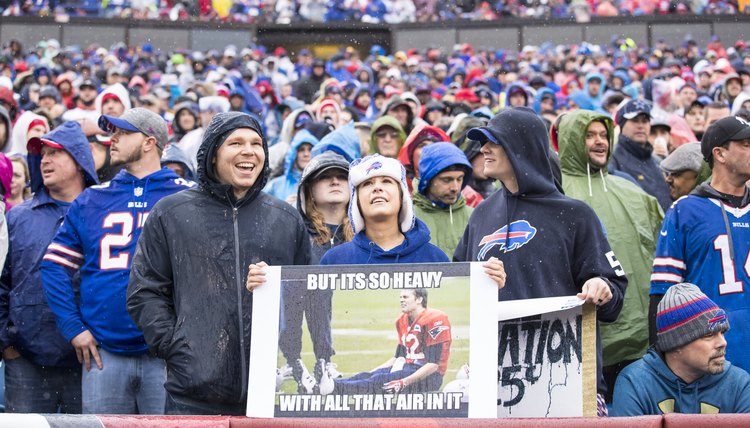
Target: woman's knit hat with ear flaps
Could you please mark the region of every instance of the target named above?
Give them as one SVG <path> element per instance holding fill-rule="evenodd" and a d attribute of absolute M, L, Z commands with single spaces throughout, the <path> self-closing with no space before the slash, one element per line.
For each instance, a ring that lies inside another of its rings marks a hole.
<path fill-rule="evenodd" d="M 390 177 L 400 183 L 402 192 L 401 208 L 399 212 L 399 224 L 402 233 L 406 233 L 414 226 L 415 218 L 413 204 L 406 181 L 406 172 L 402 164 L 395 159 L 385 157 L 378 154 L 374 154 L 361 159 L 356 159 L 350 164 L 349 181 L 351 188 L 351 198 L 349 208 L 349 217 L 355 234 L 365 229 L 365 223 L 358 205 L 357 188 L 363 182 L 371 178 L 381 176 Z"/>

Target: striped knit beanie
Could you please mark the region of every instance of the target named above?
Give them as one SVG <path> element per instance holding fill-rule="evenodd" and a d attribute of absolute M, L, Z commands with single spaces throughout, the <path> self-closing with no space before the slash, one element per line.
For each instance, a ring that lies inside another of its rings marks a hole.
<path fill-rule="evenodd" d="M 656 349 L 661 352 L 668 352 L 702 337 L 719 332 L 726 332 L 729 328 L 729 322 L 725 313 L 694 284 L 686 283 L 680 283 L 669 288 L 658 306 L 656 318 L 657 336 Z"/>

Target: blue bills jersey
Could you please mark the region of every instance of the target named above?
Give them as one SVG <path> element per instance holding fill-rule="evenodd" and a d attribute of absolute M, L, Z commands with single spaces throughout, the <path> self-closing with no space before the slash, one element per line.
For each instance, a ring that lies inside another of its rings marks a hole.
<path fill-rule="evenodd" d="M 658 241 L 651 279 L 651 294 L 664 294 L 670 286 L 682 282 L 694 283 L 719 306 L 727 312 L 731 329 L 726 335 L 727 343 L 727 360 L 746 370 L 750 370 L 750 316 L 750 232 L 750 205 L 740 208 L 734 208 L 716 199 L 690 195 L 677 201 L 666 214 Z M 722 203 L 728 219 L 728 229 L 723 218 Z"/>

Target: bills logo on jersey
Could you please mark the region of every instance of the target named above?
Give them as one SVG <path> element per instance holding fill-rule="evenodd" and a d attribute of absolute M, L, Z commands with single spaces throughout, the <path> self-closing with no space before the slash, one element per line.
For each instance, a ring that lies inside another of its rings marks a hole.
<path fill-rule="evenodd" d="M 450 329 L 450 327 L 449 326 L 441 325 L 437 325 L 432 328 L 428 330 L 428 333 L 433 340 L 437 338 L 442 332 Z"/>
<path fill-rule="evenodd" d="M 528 221 L 524 220 L 518 220 L 508 225 L 504 226 L 490 234 L 483 237 L 478 245 L 481 249 L 478 256 L 478 260 L 484 260 L 488 252 L 497 245 L 500 251 L 507 252 L 517 249 L 531 241 L 537 232 L 536 228 L 530 225 Z"/>
<path fill-rule="evenodd" d="M 137 197 L 141 197 L 143 194 L 143 187 L 135 187 L 134 190 L 134 196 Z"/>
<path fill-rule="evenodd" d="M 373 162 L 366 170 L 366 175 L 369 175 L 370 172 L 374 170 L 380 169 L 382 167 L 382 163 L 380 162 Z"/>

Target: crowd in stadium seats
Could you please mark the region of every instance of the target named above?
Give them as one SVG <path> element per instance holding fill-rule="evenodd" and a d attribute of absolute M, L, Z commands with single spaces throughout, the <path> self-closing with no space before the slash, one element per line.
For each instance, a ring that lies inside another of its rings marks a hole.
<path fill-rule="evenodd" d="M 271 23 L 284 24 L 306 22 L 356 22 L 396 24 L 414 22 L 434 22 L 458 20 L 484 21 L 510 18 L 574 19 L 585 22 L 591 17 L 631 16 L 676 14 L 727 14 L 746 13 L 750 7 L 746 1 L 710 0 L 507 0 L 490 1 L 470 0 L 449 1 L 443 0 L 275 0 L 263 1 L 207 0 L 187 1 L 125 0 L 100 1 L 88 0 L 11 0 L 3 0 L 0 5 L 3 16 L 56 16 L 59 20 L 72 16 L 173 20 L 229 21 L 248 23 Z"/>
<path fill-rule="evenodd" d="M 507 299 L 523 299 L 577 293 L 598 306 L 601 331 L 598 414 L 629 414 L 714 411 L 750 412 L 750 355 L 743 330 L 748 321 L 745 293 L 750 275 L 750 49 L 747 41 L 712 38 L 705 45 L 688 36 L 676 47 L 658 39 L 652 47 L 615 37 L 609 44 L 527 45 L 519 51 L 477 49 L 471 45 L 390 52 L 375 44 L 366 53 L 346 46 L 328 58 L 315 57 L 312 46 L 295 51 L 253 44 L 201 51 L 156 49 L 153 45 L 63 46 L 54 38 L 29 46 L 10 40 L 0 53 L 0 188 L 4 193 L 8 233 L 0 240 L 10 247 L 0 283 L 0 346 L 5 363 L 10 412 L 132 413 L 166 406 L 167 412 L 245 414 L 251 302 L 247 289 L 262 285 L 263 261 L 273 265 L 388 261 L 483 261 Z M 320 315 L 328 325 L 313 335 L 326 345 L 316 349 L 316 381 L 302 364 L 298 340 L 285 344 L 287 363 L 277 375 L 296 380 L 302 393 L 320 392 L 318 371 L 332 374 L 336 357 L 330 337 L 330 313 Z M 148 368 L 149 391 L 120 391 L 114 386 L 133 361 Z M 369 192 L 389 186 L 392 196 L 371 198 L 391 210 L 349 204 L 351 188 Z M 337 189 L 338 201 L 324 203 L 314 188 L 320 181 Z M 506 245 L 512 233 L 539 236 L 532 244 Z M 437 364 L 443 351 L 425 350 L 417 365 Z M 650 384 L 661 385 L 657 395 L 678 394 L 667 405 L 648 395 Z M 668 383 L 638 384 L 639 378 L 673 373 Z M 366 234 L 389 221 L 386 243 Z M 389 392 L 409 387 L 409 379 L 388 379 Z M 617 388 L 629 392 L 618 409 Z M 222 348 L 220 357 L 195 350 Z M 216 284 L 206 305 L 205 284 Z M 392 252 L 404 245 L 420 253 Z M 114 364 L 105 382 L 95 379 Z M 683 352 L 696 341 L 704 349 Z M 294 311 L 301 324 L 303 308 Z"/>

